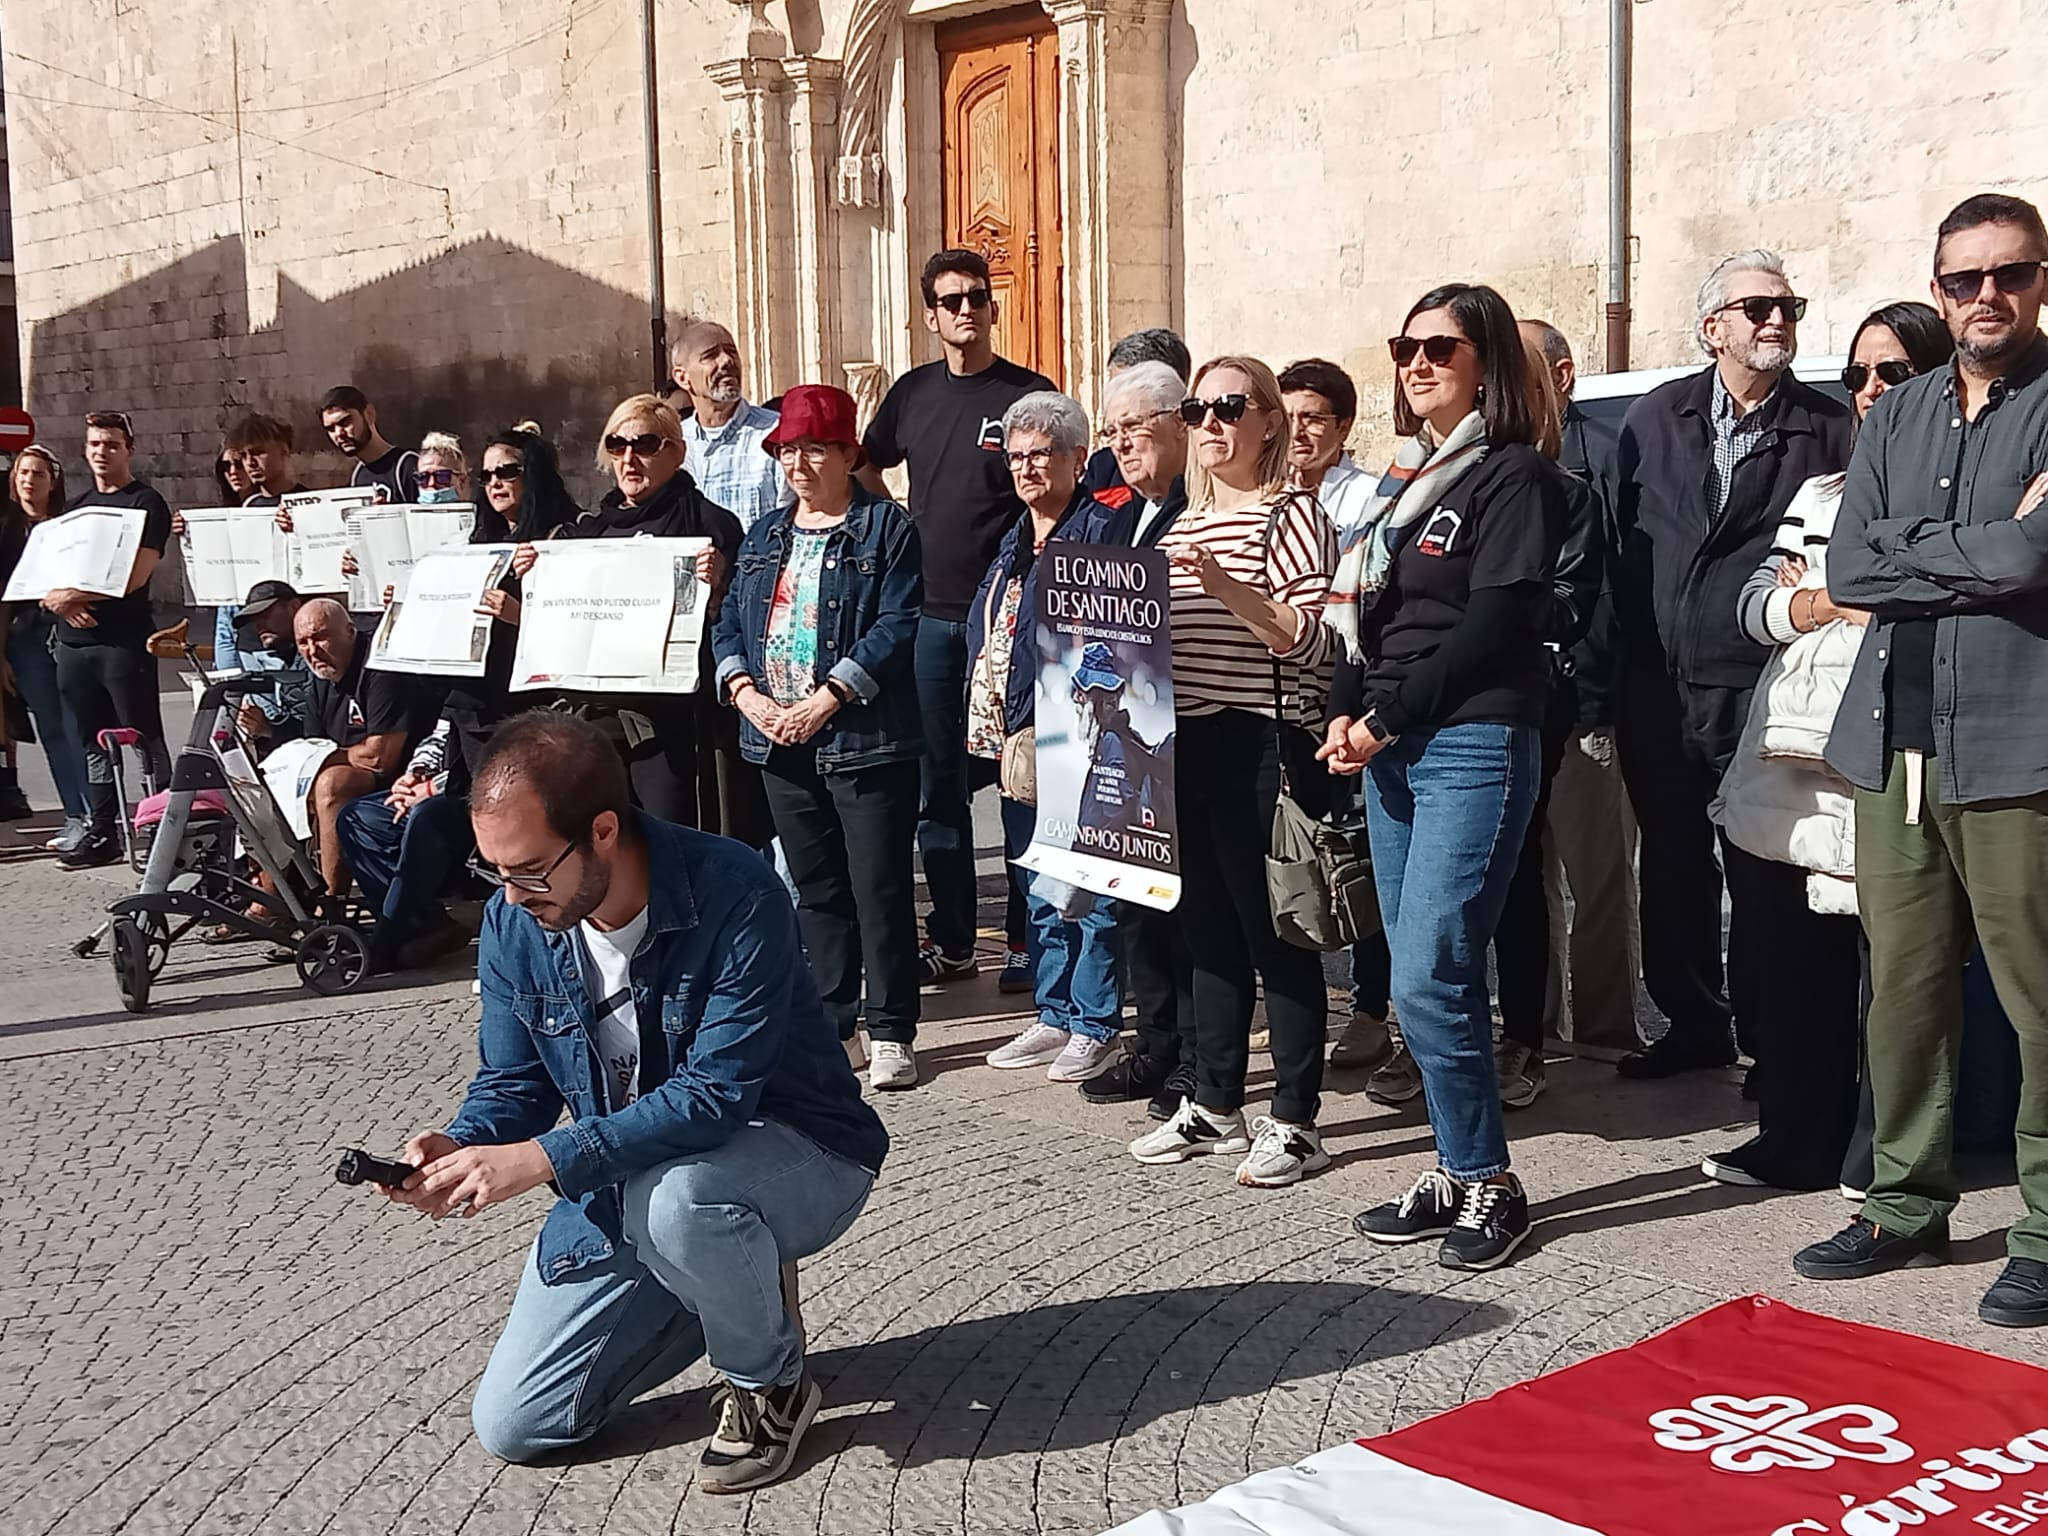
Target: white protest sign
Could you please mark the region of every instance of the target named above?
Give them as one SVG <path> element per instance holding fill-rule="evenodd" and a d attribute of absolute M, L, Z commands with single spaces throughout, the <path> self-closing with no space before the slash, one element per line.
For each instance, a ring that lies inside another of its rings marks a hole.
<path fill-rule="evenodd" d="M 348 580 L 342 570 L 342 556 L 348 545 L 346 519 L 350 510 L 373 500 L 374 492 L 350 488 L 300 493 L 282 497 L 278 510 L 287 514 L 292 524 L 287 581 L 303 594 L 338 593 L 348 590 Z"/>
<path fill-rule="evenodd" d="M 696 538 L 552 541 L 537 546 L 537 561 L 524 580 L 519 638 L 511 687 L 516 690 L 545 688 L 622 693 L 688 693 L 696 689 L 708 591 L 696 578 L 696 560 L 710 541 Z"/>
<path fill-rule="evenodd" d="M 393 601 L 375 635 L 368 665 L 386 670 L 480 677 L 485 671 L 492 619 L 477 611 L 485 595 L 499 584 L 508 569 L 515 546 L 452 544 L 429 552 L 414 566 L 406 595 Z"/>
<path fill-rule="evenodd" d="M 0 601 L 38 603 L 53 590 L 74 589 L 102 596 L 120 596 L 126 592 L 144 530 L 146 515 L 142 510 L 94 506 L 80 508 L 36 524 Z"/>
<path fill-rule="evenodd" d="M 287 537 L 276 525 L 274 511 L 269 507 L 188 509 L 184 511 L 183 562 L 190 605 L 204 607 L 238 607 L 254 584 L 267 579 L 290 580 Z"/>
<path fill-rule="evenodd" d="M 349 513 L 347 543 L 358 568 L 351 585 L 349 605 L 354 612 L 373 611 L 381 606 L 387 586 L 395 599 L 406 594 L 414 567 L 423 556 L 442 546 L 467 539 L 475 524 L 475 509 L 472 503 L 425 506 L 386 504 L 361 507 Z"/>

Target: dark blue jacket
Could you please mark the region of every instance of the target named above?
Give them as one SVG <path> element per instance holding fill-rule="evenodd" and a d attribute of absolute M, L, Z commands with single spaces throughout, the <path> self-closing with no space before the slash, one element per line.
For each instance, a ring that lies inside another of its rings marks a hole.
<path fill-rule="evenodd" d="M 1033 724 L 1039 660 L 1035 631 L 1035 582 L 1037 563 L 1028 538 L 1032 523 L 1028 511 L 1008 530 L 967 614 L 967 675 L 970 681 L 987 635 L 992 599 L 999 600 L 1001 588 L 1022 562 L 1023 588 L 1011 650 L 1005 701 L 1005 730 L 1013 733 Z M 1080 488 L 1047 542 L 1115 543 L 1108 535 L 1117 514 Z"/>
<path fill-rule="evenodd" d="M 832 677 L 854 695 L 814 738 L 820 772 L 852 770 L 920 756 L 923 738 L 914 675 L 914 647 L 924 596 L 920 537 L 903 508 L 856 485 L 846 518 L 829 536 L 820 578 L 817 685 Z M 714 635 L 717 697 L 728 700 L 731 680 L 743 674 L 761 683 L 770 609 L 791 542 L 795 506 L 759 517 L 742 543 Z M 772 743 L 742 714 L 739 735 L 744 758 L 758 764 L 767 761 Z"/>
<path fill-rule="evenodd" d="M 1671 677 L 1701 687 L 1752 688 L 1769 652 L 1742 632 L 1735 619 L 1742 586 L 1767 555 L 1786 506 L 1808 478 L 1842 470 L 1848 462 L 1852 433 L 1850 410 L 1787 374 L 1764 406 L 1764 429 L 1734 470 L 1725 509 L 1712 517 L 1708 481 L 1713 461 L 1713 365 L 1659 387 L 1637 400 L 1625 415 L 1619 448 L 1617 521 L 1626 544 L 1623 573 L 1616 594 L 1629 644 L 1653 656 L 1659 644 Z"/>
<path fill-rule="evenodd" d="M 576 935 L 549 931 L 498 894 L 487 907 L 479 948 L 480 1067 L 447 1134 L 461 1144 L 504 1145 L 537 1138 L 556 1172 L 557 1201 L 541 1233 L 536 1267 L 548 1284 L 613 1255 L 622 1240 L 622 1183 L 637 1173 L 723 1145 L 750 1119 L 775 1119 L 847 1161 L 878 1173 L 889 1142 L 824 1014 L 801 948 L 788 894 L 761 855 L 737 842 L 640 815 L 649 861 L 649 928 L 629 967 L 642 1044 L 641 1095 L 624 1109 L 603 1114 L 592 1064 L 597 1050 Z"/>

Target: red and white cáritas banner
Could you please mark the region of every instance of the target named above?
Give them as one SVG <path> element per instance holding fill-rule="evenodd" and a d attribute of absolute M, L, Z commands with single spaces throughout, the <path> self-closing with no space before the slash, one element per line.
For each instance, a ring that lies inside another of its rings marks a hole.
<path fill-rule="evenodd" d="M 1225 1489 L 1204 1503 L 1126 1523 L 1110 1536 L 1809 1536 L 2048 1535 L 2048 1370 L 1904 1334 L 1836 1321 L 1758 1295 L 1722 1305 L 1660 1335 L 1379 1438 L 1338 1447 Z"/>

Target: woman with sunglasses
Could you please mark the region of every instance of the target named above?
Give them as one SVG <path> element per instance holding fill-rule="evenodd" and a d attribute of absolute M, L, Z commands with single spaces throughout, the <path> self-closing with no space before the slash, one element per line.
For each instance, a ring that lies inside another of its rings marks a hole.
<path fill-rule="evenodd" d="M 1311 493 L 1288 490 L 1288 424 L 1277 380 L 1264 362 L 1226 355 L 1200 368 L 1180 413 L 1193 430 L 1187 506 L 1159 546 L 1170 555 L 1176 782 L 1184 892 L 1176 914 L 1192 958 L 1196 1087 L 1167 1124 L 1130 1144 L 1140 1163 L 1173 1163 L 1197 1154 L 1242 1154 L 1237 1182 L 1256 1187 L 1284 1186 L 1328 1165 L 1316 1127 L 1328 999 L 1319 955 L 1278 938 L 1268 903 L 1264 869 L 1286 744 L 1314 745 L 1303 726 L 1320 715 L 1332 640 L 1321 619 L 1336 551 L 1334 534 Z M 1262 977 L 1275 1080 L 1270 1115 L 1258 1118 L 1249 1137 L 1242 1117 L 1255 987 Z M 1291 789 L 1302 795 L 1313 789 L 1310 751 L 1288 751 Z"/>
<path fill-rule="evenodd" d="M 1797 1190 L 1868 1187 L 1868 1141 L 1858 1165 L 1850 1150 L 1858 1109 L 1861 1004 L 1867 957 L 1854 891 L 1854 810 L 1849 788 L 1821 759 L 1870 615 L 1834 603 L 1827 587 L 1827 546 L 1842 502 L 1846 473 L 1811 477 L 1793 496 L 1766 557 L 1741 591 L 1736 618 L 1744 635 L 1773 651 L 1756 688 L 1742 741 L 1723 779 L 1713 818 L 1734 845 L 1766 862 L 1759 886 L 1774 897 L 1759 926 L 1768 981 L 1761 999 L 1760 1022 L 1771 1068 L 1762 1081 L 1758 1134 L 1740 1147 L 1702 1159 L 1701 1171 L 1724 1184 Z M 1842 376 L 1859 424 L 1887 389 L 1948 365 L 1954 349 L 1948 328 L 1930 305 L 1908 302 L 1878 308 L 1858 325 Z"/>
<path fill-rule="evenodd" d="M 1510 306 L 1492 288 L 1452 283 L 1422 296 L 1389 346 L 1397 372 L 1393 424 L 1404 441 L 1340 563 L 1328 611 L 1347 653 L 1338 664 L 1323 755 L 1339 773 L 1370 772 L 1364 792 L 1376 882 L 1391 955 L 1391 999 L 1422 1080 L 1438 1161 L 1402 1198 L 1359 1215 L 1357 1230 L 1382 1244 L 1442 1239 L 1438 1262 L 1452 1269 L 1489 1269 L 1508 1260 L 1529 1231 L 1528 1200 L 1511 1168 L 1495 1066 L 1485 956 L 1502 912 L 1540 785 L 1540 726 L 1548 698 L 1553 575 L 1567 517 L 1565 476 L 1535 447 L 1542 430 L 1528 376 L 1531 363 Z"/>
<path fill-rule="evenodd" d="M 417 455 L 417 502 L 422 505 L 463 503 L 471 500 L 470 476 L 465 453 L 458 438 L 450 433 L 436 431 L 425 434 Z"/>
<path fill-rule="evenodd" d="M 243 505 L 255 489 L 254 482 L 241 454 L 224 439 L 223 446 L 215 461 L 214 476 L 220 498 L 219 505 L 229 507 Z"/>
<path fill-rule="evenodd" d="M 920 539 L 905 510 L 855 481 L 862 462 L 853 397 L 835 386 L 801 385 L 782 398 L 779 423 L 764 441 L 798 497 L 793 505 L 760 515 L 745 537 L 715 635 L 717 694 L 738 711 L 740 751 L 763 772 L 771 814 L 796 889 L 798 925 L 826 1012 L 854 1061 L 864 1002 L 872 1088 L 909 1089 L 919 1080 L 914 1052 L 921 982 L 912 856 L 919 805 L 920 714 L 914 668 L 915 640 L 924 598 Z"/>
<path fill-rule="evenodd" d="M 89 812 L 84 751 L 75 714 L 59 687 L 53 650 L 55 617 L 35 603 L 0 604 L 0 632 L 5 638 L 4 664 L 0 664 L 0 695 L 13 694 L 25 705 L 47 761 L 65 817 L 64 830 L 45 846 L 60 853 L 68 852 L 86 837 Z M 10 469 L 5 500 L 0 500 L 0 588 L 10 578 L 35 526 L 59 514 L 64 508 L 64 474 L 58 457 L 45 446 L 32 445 L 19 451 Z"/>

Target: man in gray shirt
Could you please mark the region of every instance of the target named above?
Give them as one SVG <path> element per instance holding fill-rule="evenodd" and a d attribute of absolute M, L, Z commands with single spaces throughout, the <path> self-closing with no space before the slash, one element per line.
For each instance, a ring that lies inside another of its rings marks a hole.
<path fill-rule="evenodd" d="M 1856 786 L 1857 887 L 1872 960 L 1868 1050 L 1875 1115 L 1874 1176 L 1861 1214 L 1839 1235 L 1801 1251 L 1794 1266 L 1809 1279 L 1854 1278 L 1942 1261 L 1959 1192 L 1951 1160 L 1954 1083 L 1962 1023 L 1961 969 L 1977 943 L 2019 1038 L 2024 1082 L 2017 1126 L 2018 1176 L 2028 1213 L 2008 1231 L 2009 1264 L 1979 1305 L 1983 1321 L 2010 1327 L 2048 1324 L 2048 517 L 2031 516 L 2048 487 L 2048 343 L 2039 332 L 2048 232 L 2032 204 L 1987 193 L 1961 203 L 1939 228 L 1933 296 L 1956 342 L 1956 366 L 1891 389 L 1865 419 L 1829 551 L 1830 596 L 1873 614 L 1832 733 L 1827 760 Z"/>

